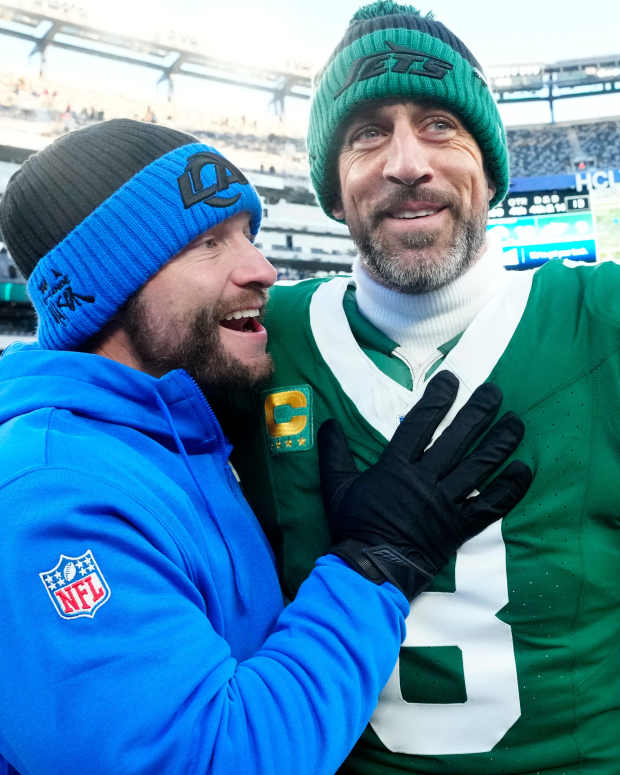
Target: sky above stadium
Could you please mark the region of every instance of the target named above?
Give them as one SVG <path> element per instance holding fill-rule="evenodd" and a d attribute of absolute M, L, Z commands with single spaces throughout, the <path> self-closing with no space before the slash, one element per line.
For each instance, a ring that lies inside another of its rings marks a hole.
<path fill-rule="evenodd" d="M 158 30 L 186 33 L 204 42 L 204 52 L 221 58 L 279 67 L 293 61 L 308 63 L 314 70 L 321 65 L 343 33 L 350 18 L 364 0 L 199 0 L 75 0 L 75 4 L 87 9 L 92 24 L 143 38 Z M 620 53 L 620 0 L 506 0 L 498 4 L 483 0 L 421 0 L 415 4 L 423 12 L 430 10 L 463 39 L 483 66 L 519 63 L 546 63 Z M 115 69 L 113 64 L 85 57 L 76 65 L 75 56 L 56 50 L 49 50 L 47 67 L 50 77 L 56 72 L 72 78 L 90 78 L 93 84 L 102 77 L 111 87 L 136 90 L 153 88 L 153 72 L 138 67 Z M 587 99 L 557 101 L 556 120 L 620 114 L 619 94 Z M 549 121 L 548 106 L 542 103 L 501 107 L 507 124 Z M 226 86 L 218 90 L 215 86 L 210 91 L 223 107 L 228 101 L 247 102 L 246 111 L 251 114 L 266 107 L 266 96 L 256 92 L 240 95 Z M 15 69 L 19 62 L 28 62 L 29 44 L 23 41 L 10 41 L 3 35 L 0 48 L 0 67 Z M 179 83 L 174 86 L 178 93 L 185 87 Z"/>
<path fill-rule="evenodd" d="M 604 54 L 614 54 L 620 52 L 620 3 L 616 0 L 561 0 L 508 0 L 492 3 L 487 0 L 431 0 L 414 4 L 423 12 L 432 9 L 437 19 L 444 22 L 470 46 L 483 65 L 527 61 L 546 62 Z M 229 51 L 244 47 L 250 52 L 272 59 L 280 54 L 307 56 L 319 64 L 340 37 L 354 11 L 364 3 L 357 0 L 264 0 L 255 3 L 244 0 L 226 0 L 220 3 L 203 0 L 134 0 L 131 4 L 118 0 L 110 0 L 104 6 L 109 9 L 117 5 L 125 10 L 117 18 L 126 20 L 128 11 L 143 25 L 146 13 L 153 20 L 156 13 L 170 25 L 170 11 L 173 6 L 178 25 L 196 31 L 200 22 L 204 23 L 204 33 L 214 44 Z M 91 0 L 101 7 L 99 0 Z"/>
<path fill-rule="evenodd" d="M 529 62 L 545 64 L 562 60 L 620 53 L 620 2 L 616 0 L 508 0 L 492 3 L 487 0 L 421 0 L 415 5 L 423 12 L 430 10 L 466 42 L 483 66 Z M 281 66 L 287 60 L 303 60 L 318 69 L 343 33 L 351 16 L 365 0 L 225 0 L 219 3 L 208 0 L 174 0 L 175 26 L 198 33 L 208 41 L 210 49 L 223 57 Z M 151 24 L 170 24 L 171 0 L 109 0 L 105 5 L 96 0 L 84 0 L 113 13 L 115 6 L 125 29 L 130 20 L 139 28 L 149 17 Z M 560 101 L 556 105 L 556 120 L 619 114 L 620 110 L 620 95 L 606 95 L 600 98 Z M 547 104 L 521 105 L 501 108 L 507 123 L 523 123 L 549 120 Z"/>

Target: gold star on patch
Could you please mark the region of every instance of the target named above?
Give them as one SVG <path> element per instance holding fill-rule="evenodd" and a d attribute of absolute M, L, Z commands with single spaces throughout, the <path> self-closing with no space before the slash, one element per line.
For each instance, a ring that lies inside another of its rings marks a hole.
<path fill-rule="evenodd" d="M 276 441 L 275 444 L 276 448 L 278 448 L 278 450 L 281 446 L 281 441 Z"/>
<path fill-rule="evenodd" d="M 286 447 L 292 447 L 292 440 L 288 439 L 285 443 Z"/>
<path fill-rule="evenodd" d="M 305 446 L 306 442 L 306 439 L 302 437 L 300 437 L 297 442 L 299 447 Z"/>

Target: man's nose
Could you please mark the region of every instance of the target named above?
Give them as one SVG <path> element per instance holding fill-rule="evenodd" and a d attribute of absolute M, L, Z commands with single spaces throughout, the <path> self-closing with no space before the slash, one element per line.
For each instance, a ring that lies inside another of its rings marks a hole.
<path fill-rule="evenodd" d="M 416 134 L 413 128 L 407 124 L 400 124 L 395 127 L 389 142 L 386 147 L 386 159 L 383 169 L 383 177 L 393 182 L 411 186 L 416 184 L 429 182 L 433 176 L 429 150 Z"/>
<path fill-rule="evenodd" d="M 234 271 L 234 280 L 238 286 L 245 286 L 251 284 L 259 285 L 265 288 L 272 286 L 275 282 L 277 277 L 277 271 L 258 249 L 251 242 L 247 241 L 243 247 Z"/>

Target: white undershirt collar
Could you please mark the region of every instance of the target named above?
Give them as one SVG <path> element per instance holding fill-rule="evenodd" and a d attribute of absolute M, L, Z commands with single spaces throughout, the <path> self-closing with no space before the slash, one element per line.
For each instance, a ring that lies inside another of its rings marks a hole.
<path fill-rule="evenodd" d="M 487 250 L 469 270 L 447 285 L 435 291 L 421 294 L 409 294 L 387 288 L 372 278 L 357 260 L 354 265 L 353 274 L 356 285 L 356 299 L 359 310 L 369 321 L 394 341 L 398 343 L 414 366 L 426 363 L 437 353 L 437 348 L 465 330 L 479 311 L 499 290 L 507 280 L 508 272 L 504 269 L 502 251 Z"/>

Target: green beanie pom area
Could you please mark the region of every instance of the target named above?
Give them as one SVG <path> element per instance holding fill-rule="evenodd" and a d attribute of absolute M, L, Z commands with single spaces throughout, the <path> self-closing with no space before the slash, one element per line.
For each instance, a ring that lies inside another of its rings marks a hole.
<path fill-rule="evenodd" d="M 357 10 L 345 34 L 316 80 L 308 131 L 308 145 L 311 179 L 321 206 L 328 216 L 335 219 L 332 213 L 338 194 L 337 160 L 340 131 L 345 121 L 362 103 L 393 98 L 435 103 L 446 107 L 459 117 L 480 147 L 488 174 L 496 187 L 496 192 L 490 204 L 494 206 L 504 199 L 509 187 L 508 151 L 504 126 L 480 65 L 463 43 L 447 28 L 428 14 L 424 16 L 413 6 L 400 5 L 389 0 L 380 0 Z"/>
<path fill-rule="evenodd" d="M 351 18 L 349 24 L 351 24 L 362 19 L 369 19 L 381 16 L 400 13 L 404 13 L 421 16 L 420 11 L 412 6 L 406 6 L 393 2 L 393 0 L 379 0 L 379 1 L 363 7 L 359 8 Z M 426 15 L 427 19 L 433 19 L 433 13 L 429 11 Z"/>

